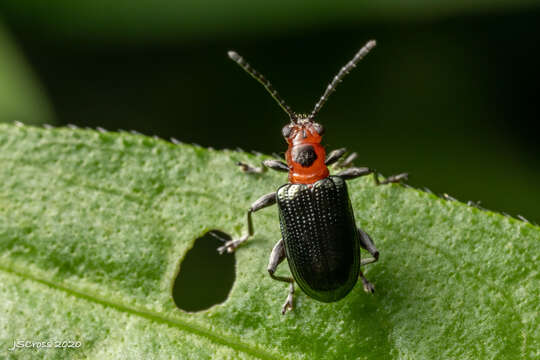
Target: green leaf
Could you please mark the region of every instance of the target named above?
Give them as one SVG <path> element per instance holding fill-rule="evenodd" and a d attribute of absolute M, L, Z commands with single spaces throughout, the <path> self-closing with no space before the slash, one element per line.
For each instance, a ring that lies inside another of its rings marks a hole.
<path fill-rule="evenodd" d="M 540 229 L 536 226 L 399 185 L 375 187 L 371 178 L 349 181 L 351 198 L 358 224 L 371 234 L 381 253 L 380 261 L 365 268 L 365 274 L 377 287 L 374 295 L 364 293 L 360 283 L 344 300 L 329 304 L 316 302 L 297 291 L 295 310 L 283 317 L 279 312 L 287 293 L 287 285 L 271 280 L 265 269 L 271 249 L 280 236 L 276 207 L 262 210 L 254 215 L 256 236 L 236 252 L 236 279 L 227 301 L 202 312 L 188 313 L 176 308 L 172 298 L 172 285 L 181 260 L 196 239 L 212 228 L 237 236 L 245 231 L 245 210 L 259 195 L 273 191 L 286 180 L 282 174 L 246 175 L 236 170 L 235 161 L 257 162 L 265 157 L 230 151 L 216 151 L 183 144 L 177 145 L 139 135 L 59 128 L 46 129 L 0 124 L 0 357 L 43 358 L 169 358 L 356 359 L 531 359 L 540 357 L 539 297 L 539 260 Z M 41 341 L 56 340 L 82 341 L 79 349 L 48 349 L 24 348 L 8 351 L 15 340 Z M 277 272 L 289 273 L 285 263 Z"/>
<path fill-rule="evenodd" d="M 51 108 L 39 84 L 8 34 L 0 22 L 0 122 L 7 122 L 18 121 L 30 124 L 34 124 L 53 123 L 53 117 Z"/>

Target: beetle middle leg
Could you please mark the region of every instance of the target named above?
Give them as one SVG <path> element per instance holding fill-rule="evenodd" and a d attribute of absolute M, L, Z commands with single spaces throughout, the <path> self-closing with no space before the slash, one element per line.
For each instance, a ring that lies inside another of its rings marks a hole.
<path fill-rule="evenodd" d="M 252 217 L 252 213 L 257 211 L 261 209 L 272 205 L 276 203 L 276 192 L 272 192 L 261 197 L 253 203 L 247 212 L 247 217 L 248 233 L 242 237 L 225 242 L 225 244 L 217 249 L 220 254 L 222 254 L 226 251 L 230 253 L 234 252 L 237 247 L 244 242 L 251 236 L 253 236 L 254 232 Z"/>
<path fill-rule="evenodd" d="M 274 247 L 271 253 L 268 266 L 268 271 L 270 276 L 275 280 L 281 281 L 285 282 L 290 283 L 289 292 L 285 303 L 282 308 L 282 314 L 284 315 L 287 310 L 292 310 L 293 308 L 294 283 L 294 279 L 290 277 L 286 277 L 274 275 L 278 265 L 286 258 L 285 250 L 283 240 L 281 239 Z"/>
<path fill-rule="evenodd" d="M 379 257 L 379 252 L 375 245 L 373 241 L 367 233 L 361 229 L 357 228 L 359 235 L 360 242 L 361 247 L 368 251 L 373 257 L 372 258 L 362 259 L 360 265 L 363 266 L 377 261 Z M 367 280 L 363 274 L 361 270 L 359 275 L 362 281 L 363 285 L 364 291 L 374 293 L 375 291 L 374 285 Z"/>
<path fill-rule="evenodd" d="M 372 258 L 362 259 L 361 262 L 361 266 L 369 264 L 378 261 L 379 256 L 379 252 L 375 245 L 373 241 L 370 237 L 366 232 L 359 228 L 357 228 L 359 235 L 360 243 L 361 247 L 368 251 L 373 257 Z"/>
<path fill-rule="evenodd" d="M 373 284 L 367 280 L 361 271 L 360 270 L 360 275 L 359 275 L 361 279 L 363 284 L 363 288 L 365 292 L 375 293 L 375 288 Z"/>

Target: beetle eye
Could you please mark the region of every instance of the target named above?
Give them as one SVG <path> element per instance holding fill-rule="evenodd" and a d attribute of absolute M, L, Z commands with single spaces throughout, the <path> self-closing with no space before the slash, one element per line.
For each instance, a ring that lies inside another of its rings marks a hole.
<path fill-rule="evenodd" d="M 293 128 L 289 125 L 287 125 L 282 128 L 282 133 L 283 137 L 288 138 L 291 133 L 292 129 Z"/>
<path fill-rule="evenodd" d="M 321 124 L 317 123 L 313 123 L 313 127 L 318 134 L 322 136 L 324 133 L 324 128 Z"/>

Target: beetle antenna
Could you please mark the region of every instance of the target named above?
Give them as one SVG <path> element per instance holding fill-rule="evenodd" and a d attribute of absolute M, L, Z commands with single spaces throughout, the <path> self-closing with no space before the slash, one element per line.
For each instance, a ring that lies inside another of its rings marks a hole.
<path fill-rule="evenodd" d="M 309 120 L 312 120 L 317 114 L 326 102 L 331 94 L 335 91 L 337 86 L 350 71 L 355 68 L 357 63 L 365 57 L 369 52 L 376 44 L 376 40 L 370 40 L 356 53 L 352 60 L 342 67 L 338 73 L 333 79 L 326 89 L 324 93 L 316 104 L 312 112 L 309 116 Z"/>
<path fill-rule="evenodd" d="M 229 58 L 235 62 L 245 71 L 256 80 L 263 85 L 273 98 L 285 112 L 289 115 L 291 122 L 296 123 L 297 121 L 297 116 L 279 95 L 277 91 L 273 87 L 269 81 L 261 74 L 258 72 L 237 53 L 233 51 L 229 51 L 228 54 Z"/>

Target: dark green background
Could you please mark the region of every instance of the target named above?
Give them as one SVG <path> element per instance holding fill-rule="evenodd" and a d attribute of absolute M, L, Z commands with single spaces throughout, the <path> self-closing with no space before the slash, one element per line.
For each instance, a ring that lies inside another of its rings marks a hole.
<path fill-rule="evenodd" d="M 286 150 L 279 131 L 288 119 L 262 88 L 226 57 L 226 50 L 236 49 L 270 80 L 295 111 L 309 112 L 334 74 L 368 39 L 377 39 L 378 46 L 341 85 L 317 118 L 326 127 L 328 149 L 345 146 L 359 153 L 357 164 L 374 167 L 385 174 L 408 171 L 412 186 L 427 187 L 437 193 L 447 193 L 463 201 L 481 201 L 482 206 L 540 221 L 539 204 L 540 150 L 538 136 L 539 106 L 540 12 L 536 2 L 426 2 L 422 1 L 362 3 L 336 2 L 254 3 L 238 0 L 226 3 L 217 0 L 206 2 L 138 1 L 122 3 L 60 1 L 38 5 L 30 1 L 7 1 L 0 4 L 2 19 L 44 89 L 52 106 L 56 125 L 72 124 L 116 130 L 120 128 L 220 148 L 236 148 L 271 153 Z"/>

